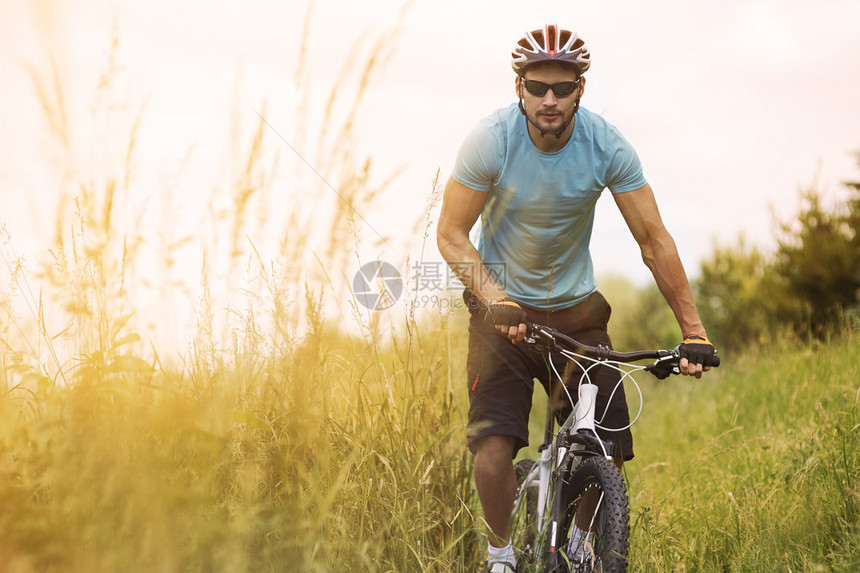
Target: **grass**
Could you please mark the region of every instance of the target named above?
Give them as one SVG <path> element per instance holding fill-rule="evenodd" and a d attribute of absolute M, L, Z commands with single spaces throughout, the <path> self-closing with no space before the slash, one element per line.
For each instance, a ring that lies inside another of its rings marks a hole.
<path fill-rule="evenodd" d="M 224 364 L 207 377 L 168 372 L 117 371 L 105 377 L 90 369 L 69 387 L 51 387 L 40 397 L 20 389 L 4 392 L 0 406 L 0 497 L 4 510 L 0 519 L 0 570 L 9 571 L 277 571 L 331 571 L 346 563 L 355 571 L 464 570 L 463 552 L 476 554 L 474 498 L 470 485 L 470 461 L 465 451 L 463 422 L 455 394 L 443 383 L 447 358 L 440 331 L 436 336 L 417 335 L 406 343 L 417 359 L 413 368 L 405 368 L 401 353 L 375 352 L 360 341 L 329 334 L 298 347 L 287 364 L 245 358 L 231 366 Z"/>
<path fill-rule="evenodd" d="M 0 569 L 7 571 L 330 571 L 347 569 L 357 571 L 475 571 L 483 550 L 480 515 L 471 480 L 471 459 L 464 446 L 465 405 L 463 316 L 456 315 L 442 322 L 414 324 L 412 333 L 395 345 L 377 346 L 319 328 L 282 362 L 246 349 L 205 372 L 146 369 L 126 360 L 109 372 L 87 368 L 68 386 L 51 385 L 39 393 L 5 387 L 0 404 Z M 824 346 L 779 345 L 769 351 L 731 359 L 711 380 L 646 384 L 646 408 L 636 429 L 637 459 L 626 465 L 632 498 L 632 571 L 853 571 L 858 566 L 858 346 L 851 336 Z M 7 368 L 2 379 L 16 379 Z"/>
<path fill-rule="evenodd" d="M 628 467 L 634 504 L 633 552 L 636 571 L 855 571 L 860 565 L 858 518 L 860 487 L 860 351 L 854 335 L 844 339 L 806 345 L 788 343 L 730 359 L 716 382 L 692 383 L 680 380 L 650 389 L 642 422 L 635 427 L 638 459 Z"/>

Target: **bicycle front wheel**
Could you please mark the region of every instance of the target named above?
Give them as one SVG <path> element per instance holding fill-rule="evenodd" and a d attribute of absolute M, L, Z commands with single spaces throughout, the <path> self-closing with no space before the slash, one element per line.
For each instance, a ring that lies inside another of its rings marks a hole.
<path fill-rule="evenodd" d="M 619 468 L 611 461 L 603 457 L 593 456 L 585 459 L 568 475 L 562 490 L 567 509 L 565 513 L 562 530 L 569 541 L 574 524 L 587 534 L 567 544 L 566 555 L 571 564 L 577 564 L 576 571 L 592 571 L 606 573 L 618 573 L 626 571 L 629 546 L 629 519 L 628 498 L 625 484 Z"/>

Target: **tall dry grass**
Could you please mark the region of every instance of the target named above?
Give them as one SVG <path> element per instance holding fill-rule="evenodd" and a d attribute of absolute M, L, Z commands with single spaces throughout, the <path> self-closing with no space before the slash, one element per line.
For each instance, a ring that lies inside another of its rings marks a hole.
<path fill-rule="evenodd" d="M 338 88 L 331 89 L 315 156 L 297 158 L 319 173 L 301 169 L 300 184 L 283 190 L 303 199 L 282 219 L 269 207 L 279 171 L 288 160 L 263 104 L 252 115 L 235 112 L 223 182 L 212 187 L 203 234 L 213 239 L 198 246 L 199 287 L 180 286 L 179 268 L 195 240 L 172 230 L 171 190 L 160 190 L 164 225 L 149 234 L 135 171 L 143 108 L 130 118 L 112 102 L 121 79 L 121 37 L 113 35 L 92 118 L 93 157 L 82 157 L 81 136 L 72 126 L 60 63 L 52 61 L 47 75 L 32 67 L 34 84 L 59 161 L 61 180 L 54 237 L 42 269 L 17 254 L 13 237 L 3 234 L 3 257 L 9 274 L 0 314 L 0 571 L 194 571 L 465 570 L 463 555 L 477 552 L 468 460 L 462 445 L 463 411 L 452 388 L 449 353 L 463 345 L 451 343 L 443 315 L 426 325 L 404 308 L 400 319 L 409 323 L 391 346 L 392 326 L 351 303 L 342 276 L 358 264 L 364 221 L 360 216 L 393 180 L 394 175 L 374 184 L 370 159 L 357 153 L 358 117 L 370 83 L 390 56 L 396 30 L 371 38 L 365 62 L 349 61 L 345 70 L 360 69 L 350 101 L 340 101 Z M 137 307 L 143 291 L 152 288 L 171 305 L 177 292 L 194 305 L 195 326 L 183 351 L 161 350 L 158 327 L 172 329 L 177 315 L 161 313 L 155 323 Z M 308 258 L 325 203 L 331 206 L 327 241 Z M 299 61 L 298 88 L 310 93 L 305 60 Z M 358 334 L 345 334 L 338 323 L 354 315 Z M 299 121 L 297 142 L 306 144 L 313 129 Z M 304 47 L 312 27 L 309 16 L 304 29 Z"/>

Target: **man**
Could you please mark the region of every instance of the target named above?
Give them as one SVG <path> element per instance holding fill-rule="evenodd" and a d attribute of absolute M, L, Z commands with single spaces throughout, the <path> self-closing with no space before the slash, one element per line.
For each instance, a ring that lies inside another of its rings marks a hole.
<path fill-rule="evenodd" d="M 474 454 L 475 481 L 489 530 L 488 562 L 491 573 L 515 573 L 517 563 L 510 542 L 509 522 L 516 487 L 512 461 L 518 450 L 529 443 L 527 426 L 534 377 L 549 389 L 550 380 L 541 360 L 522 346 L 528 321 L 548 324 L 589 345 L 610 344 L 606 329 L 611 308 L 596 289 L 589 247 L 595 203 L 605 188 L 609 188 L 661 291 L 679 323 L 684 338 L 680 367 L 683 374 L 699 377 L 708 369 L 702 365 L 714 351 L 699 317 L 688 281 L 674 242 L 664 226 L 635 151 L 614 126 L 580 106 L 591 56 L 582 40 L 570 32 L 553 25 L 527 33 L 515 46 L 512 57 L 518 103 L 492 113 L 473 130 L 462 146 L 444 193 L 437 238 L 440 252 L 467 288 L 464 294 L 471 311 L 468 366 L 470 404 L 469 447 Z M 623 390 L 615 395 L 604 425 L 620 429 L 629 423 Z M 618 464 L 633 457 L 632 440 L 629 430 L 601 433 L 621 447 Z M 600 389 L 596 410 L 601 412 L 617 380 L 608 371 L 596 381 Z M 469 232 L 480 215 L 482 224 L 478 250 L 469 241 Z"/>

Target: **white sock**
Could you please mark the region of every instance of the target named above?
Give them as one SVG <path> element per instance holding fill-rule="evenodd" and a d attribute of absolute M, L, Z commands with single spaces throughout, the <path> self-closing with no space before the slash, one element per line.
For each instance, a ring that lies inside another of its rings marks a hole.
<path fill-rule="evenodd" d="M 509 542 L 506 547 L 501 548 L 497 548 L 488 543 L 488 552 L 489 556 L 488 563 L 503 562 L 509 563 L 516 568 L 516 558 L 512 544 Z"/>
<path fill-rule="evenodd" d="M 593 533 L 583 531 L 573 524 L 571 528 L 571 534 L 568 546 L 567 554 L 569 558 L 576 558 L 580 560 L 583 560 L 591 550 L 588 546 L 592 543 Z"/>

